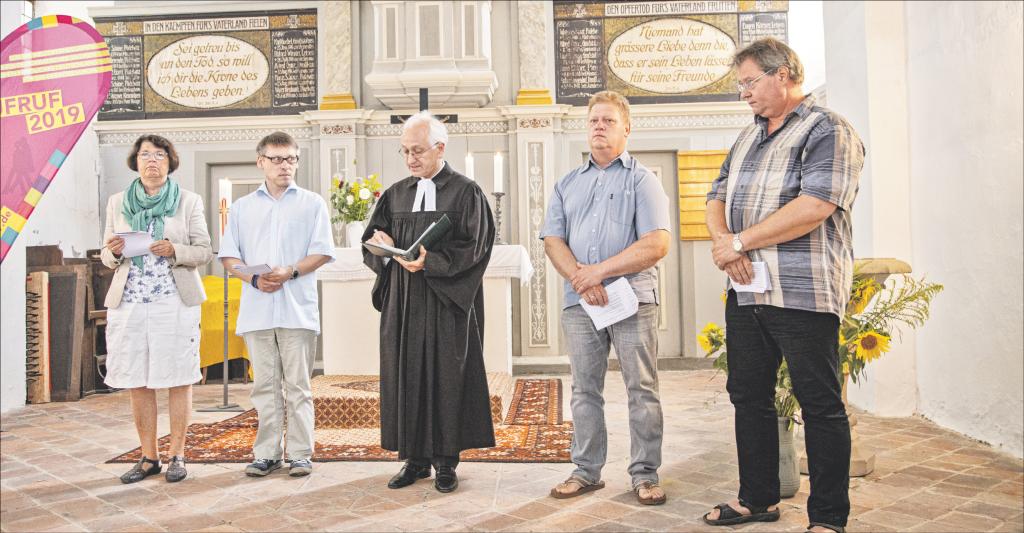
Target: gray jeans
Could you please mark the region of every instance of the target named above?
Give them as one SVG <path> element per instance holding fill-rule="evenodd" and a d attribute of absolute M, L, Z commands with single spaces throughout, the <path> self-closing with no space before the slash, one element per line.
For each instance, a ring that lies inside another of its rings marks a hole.
<path fill-rule="evenodd" d="M 577 467 L 573 474 L 593 483 L 599 481 L 607 455 L 607 433 L 604 415 L 603 390 L 607 369 L 610 346 L 614 345 L 627 391 L 631 445 L 631 462 L 628 469 L 634 487 L 645 481 L 658 482 L 657 470 L 660 466 L 663 429 L 663 417 L 658 391 L 657 366 L 657 304 L 641 304 L 636 315 L 599 331 L 581 306 L 577 305 L 562 310 L 562 326 L 569 346 L 572 381 L 571 407 L 574 429 L 571 457 Z"/>
<path fill-rule="evenodd" d="M 285 449 L 285 434 L 287 434 L 287 457 L 292 460 L 309 459 L 314 452 L 314 409 L 311 388 L 311 380 L 316 350 L 316 334 L 313 330 L 301 329 L 274 328 L 243 333 L 253 367 L 254 382 L 250 398 L 258 414 L 258 428 L 253 450 L 255 459 L 282 459 Z"/>

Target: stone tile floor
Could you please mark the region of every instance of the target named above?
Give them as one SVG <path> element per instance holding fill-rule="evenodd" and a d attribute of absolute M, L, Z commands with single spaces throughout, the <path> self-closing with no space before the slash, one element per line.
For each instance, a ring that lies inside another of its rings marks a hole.
<path fill-rule="evenodd" d="M 137 445 L 126 394 L 95 395 L 78 402 L 28 406 L 3 415 L 0 439 L 0 531 L 730 531 L 704 525 L 699 517 L 714 504 L 734 496 L 737 484 L 731 407 L 724 392 L 724 377 L 709 370 L 661 373 L 665 426 L 662 479 L 669 501 L 661 507 L 639 506 L 629 489 L 627 408 L 624 387 L 618 373 L 609 373 L 606 390 L 610 457 L 605 472 L 606 488 L 576 499 L 556 501 L 547 496 L 550 488 L 570 474 L 570 464 L 517 464 L 465 463 L 459 466 L 461 485 L 457 492 L 442 496 L 426 480 L 401 490 L 387 490 L 386 481 L 399 467 L 398 463 L 350 462 L 318 463 L 311 477 L 292 479 L 282 470 L 264 479 L 246 478 L 240 464 L 190 465 L 188 480 L 170 485 L 160 476 L 126 487 L 117 478 L 129 465 L 103 462 Z M 868 477 L 851 479 L 851 531 L 1024 531 L 1024 462 L 919 418 L 882 418 L 860 414 L 858 427 L 862 445 L 877 452 L 876 469 Z M 802 531 L 806 524 L 807 477 L 798 495 L 783 502 L 780 522 L 737 526 L 736 531 Z M 220 404 L 220 385 L 196 386 L 195 407 Z M 232 400 L 248 407 L 248 386 L 232 385 Z M 230 416 L 222 413 L 194 413 L 194 422 L 209 422 Z M 167 417 L 160 415 L 160 434 L 167 433 Z M 166 394 L 161 391 L 161 413 L 166 413 Z"/>

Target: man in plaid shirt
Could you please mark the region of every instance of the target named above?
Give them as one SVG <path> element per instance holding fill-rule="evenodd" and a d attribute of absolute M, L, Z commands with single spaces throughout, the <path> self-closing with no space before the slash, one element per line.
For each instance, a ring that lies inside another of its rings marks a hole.
<path fill-rule="evenodd" d="M 803 68 L 792 48 L 771 38 L 756 41 L 734 56 L 739 92 L 755 114 L 754 122 L 740 133 L 708 195 L 706 221 L 713 240 L 712 258 L 716 266 L 728 274 L 729 288 L 726 306 L 728 369 L 727 389 L 734 407 L 740 485 L 738 498 L 705 514 L 704 521 L 715 526 L 779 519 L 778 436 L 774 399 L 777 368 L 785 358 L 803 415 L 811 485 L 807 506 L 812 531 L 843 531 L 849 514 L 850 430 L 842 399 L 838 355 L 838 326 L 846 306 L 853 268 L 851 213 L 865 152 L 857 133 L 840 115 L 818 105 L 813 96 L 802 93 Z M 736 284 L 749 285 L 754 279 L 753 262 L 764 262 L 770 287 L 762 293 L 737 290 Z"/>

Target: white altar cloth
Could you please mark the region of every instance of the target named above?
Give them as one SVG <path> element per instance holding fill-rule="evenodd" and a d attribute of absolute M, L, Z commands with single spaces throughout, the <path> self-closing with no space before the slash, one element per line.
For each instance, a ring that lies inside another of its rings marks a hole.
<path fill-rule="evenodd" d="M 336 262 L 322 266 L 316 273 L 321 285 L 322 336 L 324 371 L 326 375 L 379 375 L 379 314 L 372 306 L 371 293 L 376 274 L 363 264 L 361 248 L 336 248 Z M 506 372 L 510 374 L 512 370 L 512 307 L 511 278 L 517 278 L 523 286 L 528 283 L 534 270 L 525 247 L 519 245 L 495 245 L 484 278 L 484 362 L 487 372 Z"/>

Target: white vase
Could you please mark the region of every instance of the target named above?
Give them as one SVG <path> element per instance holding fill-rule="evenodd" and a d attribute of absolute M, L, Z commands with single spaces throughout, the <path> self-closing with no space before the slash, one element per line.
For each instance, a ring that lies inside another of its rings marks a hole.
<path fill-rule="evenodd" d="M 352 248 L 356 248 L 360 246 L 362 241 L 362 236 L 365 231 L 365 226 L 362 221 L 348 222 L 345 227 L 346 243 L 347 247 Z"/>
<path fill-rule="evenodd" d="M 800 475 L 798 456 L 794 438 L 795 430 L 790 418 L 778 417 L 779 449 L 779 470 L 780 498 L 790 498 L 798 492 L 801 480 Z"/>

